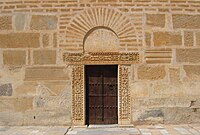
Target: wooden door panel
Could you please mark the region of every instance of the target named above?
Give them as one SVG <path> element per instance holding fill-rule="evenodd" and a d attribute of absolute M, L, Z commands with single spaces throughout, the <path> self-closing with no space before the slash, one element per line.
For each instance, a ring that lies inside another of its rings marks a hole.
<path fill-rule="evenodd" d="M 118 91 L 117 84 L 117 66 L 86 66 L 86 96 L 87 94 L 86 100 L 87 98 L 86 104 L 87 108 L 86 109 L 87 120 L 87 124 L 116 124 L 118 119 L 117 116 L 117 112 L 118 108 L 117 105 L 117 89 Z"/>

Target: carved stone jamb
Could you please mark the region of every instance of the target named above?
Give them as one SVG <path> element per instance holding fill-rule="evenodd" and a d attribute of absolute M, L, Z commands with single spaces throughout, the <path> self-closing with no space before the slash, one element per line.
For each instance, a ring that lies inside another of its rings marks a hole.
<path fill-rule="evenodd" d="M 119 65 L 119 90 L 118 95 L 119 99 L 118 103 L 119 109 L 118 113 L 119 111 L 118 120 L 118 124 L 124 125 L 129 124 L 131 124 L 131 105 L 130 101 L 131 103 L 130 95 L 129 82 L 130 66 L 126 65 Z"/>
<path fill-rule="evenodd" d="M 84 117 L 85 111 L 85 105 L 84 88 L 84 65 L 73 65 L 72 76 L 72 115 L 73 125 L 84 125 L 85 123 L 85 115 Z"/>

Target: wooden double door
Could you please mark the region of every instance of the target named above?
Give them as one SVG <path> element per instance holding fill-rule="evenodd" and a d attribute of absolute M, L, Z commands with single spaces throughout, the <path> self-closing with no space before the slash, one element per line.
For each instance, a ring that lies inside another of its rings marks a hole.
<path fill-rule="evenodd" d="M 87 125 L 92 124 L 117 124 L 118 122 L 118 83 L 117 76 L 118 66 L 116 65 L 109 66 L 105 65 L 107 66 L 86 66 L 86 123 Z"/>

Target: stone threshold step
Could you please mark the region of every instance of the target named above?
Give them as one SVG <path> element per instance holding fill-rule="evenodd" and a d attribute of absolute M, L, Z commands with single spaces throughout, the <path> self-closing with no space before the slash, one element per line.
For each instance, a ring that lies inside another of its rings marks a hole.
<path fill-rule="evenodd" d="M 134 125 L 122 125 L 114 124 L 110 124 L 108 125 L 90 125 L 86 128 L 134 128 Z"/>

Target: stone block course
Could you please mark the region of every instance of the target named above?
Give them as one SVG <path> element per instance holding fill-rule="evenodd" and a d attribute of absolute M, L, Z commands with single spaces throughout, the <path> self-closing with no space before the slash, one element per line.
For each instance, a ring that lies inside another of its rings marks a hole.
<path fill-rule="evenodd" d="M 43 47 L 49 47 L 49 44 L 50 40 L 49 42 L 50 38 L 48 34 L 44 34 L 42 37 L 42 38 Z"/>
<path fill-rule="evenodd" d="M 13 92 L 12 88 L 12 84 L 8 83 L 9 84 L 1 84 L 0 87 L 0 96 L 12 96 L 12 90 Z"/>
<path fill-rule="evenodd" d="M 0 30 L 11 30 L 12 28 L 12 16 L 0 16 Z"/>
<path fill-rule="evenodd" d="M 13 66 L 21 66 L 26 64 L 26 52 L 22 50 L 23 51 L 8 50 L 10 51 L 3 51 L 3 63 L 4 65 Z"/>
<path fill-rule="evenodd" d="M 180 83 L 181 80 L 180 75 L 180 68 L 169 68 L 169 74 L 170 82 L 173 83 Z"/>
<path fill-rule="evenodd" d="M 33 15 L 31 20 L 30 27 L 32 30 L 53 30 L 57 28 L 57 18 L 56 16 L 40 15 Z"/>
<path fill-rule="evenodd" d="M 181 63 L 199 63 L 200 61 L 200 49 L 198 48 L 196 49 L 177 49 L 176 52 L 176 62 Z"/>
<path fill-rule="evenodd" d="M 183 68 L 185 72 L 187 77 L 192 80 L 195 81 L 196 81 L 200 80 L 200 65 L 184 65 Z"/>
<path fill-rule="evenodd" d="M 165 66 L 155 66 L 141 65 L 143 66 L 139 66 L 138 69 L 137 76 L 138 74 L 138 79 L 143 80 L 153 80 L 151 81 L 156 80 L 164 79 L 166 75 Z"/>
<path fill-rule="evenodd" d="M 196 46 L 200 46 L 200 32 L 196 32 Z"/>
<path fill-rule="evenodd" d="M 28 15 L 26 14 L 21 13 L 23 14 L 18 13 L 20 14 L 16 14 L 14 17 L 14 21 L 15 19 L 14 25 L 16 30 L 19 31 L 25 30 L 25 28 L 27 25 L 29 18 L 28 20 Z"/>
<path fill-rule="evenodd" d="M 173 28 L 175 29 L 179 28 L 192 29 L 200 29 L 200 24 L 199 26 L 200 20 L 200 15 L 195 15 L 179 14 L 174 14 L 173 16 L 172 14 L 173 22 Z"/>
<path fill-rule="evenodd" d="M 68 74 L 64 72 L 64 67 L 53 67 L 47 66 L 49 67 L 30 67 L 26 68 L 25 75 L 25 80 L 28 81 L 46 80 L 69 80 L 70 78 Z"/>
<path fill-rule="evenodd" d="M 0 34 L 0 48 L 36 48 L 40 46 L 39 41 L 40 34 L 38 33 L 10 33 L 6 34 Z"/>
<path fill-rule="evenodd" d="M 164 27 L 165 25 L 165 14 L 147 14 L 146 17 L 147 21 L 146 19 L 146 24 L 154 27 Z"/>
<path fill-rule="evenodd" d="M 36 50 L 34 51 L 33 52 L 33 60 L 34 64 L 42 65 L 47 64 L 56 64 L 56 51 L 54 50 Z"/>
<path fill-rule="evenodd" d="M 153 37 L 154 45 L 155 47 L 166 46 L 181 46 L 182 44 L 182 37 L 180 33 L 174 32 L 154 32 L 154 39 Z"/>
<path fill-rule="evenodd" d="M 0 98 L 0 102 L 1 104 L 0 108 L 0 112 L 8 111 L 15 112 L 24 112 L 30 110 L 34 109 L 33 108 L 33 98 L 31 97 L 22 97 L 18 98 L 17 97 L 13 98 Z"/>
<path fill-rule="evenodd" d="M 194 35 L 192 31 L 185 31 L 184 34 L 184 45 L 187 46 L 193 46 L 194 42 Z"/>

